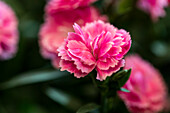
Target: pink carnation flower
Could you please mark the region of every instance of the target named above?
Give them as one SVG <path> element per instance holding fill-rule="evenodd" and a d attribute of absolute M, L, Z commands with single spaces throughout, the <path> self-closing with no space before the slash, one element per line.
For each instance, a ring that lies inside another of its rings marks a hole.
<path fill-rule="evenodd" d="M 72 73 L 74 73 L 74 76 L 78 78 L 86 76 L 89 73 L 95 68 L 97 71 L 97 79 L 103 81 L 101 80 L 105 80 L 107 76 L 111 76 L 111 75 L 119 70 L 124 64 L 123 56 L 127 53 L 130 48 L 131 44 L 131 38 L 129 34 L 129 33 L 124 30 L 123 29 L 119 30 L 113 26 L 108 23 L 104 23 L 103 21 L 96 21 L 91 23 L 87 23 L 84 27 L 80 28 L 77 24 L 73 25 L 75 32 L 69 32 L 68 35 L 67 39 L 65 40 L 65 44 L 58 49 L 59 53 L 61 57 L 60 63 L 61 71 L 66 70 Z"/>
<path fill-rule="evenodd" d="M 12 9 L 5 3 L 1 1 L 0 2 L 0 59 L 8 59 L 10 58 L 16 53 L 18 40 L 18 34 L 17 25 L 18 25 L 16 17 Z"/>
<path fill-rule="evenodd" d="M 90 5 L 90 3 L 92 3 L 96 1 L 97 0 L 50 0 L 47 5 L 45 11 L 46 9 L 46 13 L 48 14 L 52 14 L 60 11 L 70 10 L 75 9 L 79 7 L 82 7 Z"/>
<path fill-rule="evenodd" d="M 124 86 L 123 85 L 124 88 L 129 90 L 130 91 L 129 93 L 120 91 L 118 93 L 119 95 L 125 103 L 129 110 L 133 113 L 156 113 L 162 110 L 166 101 L 166 87 L 161 75 L 153 66 L 136 55 L 132 55 L 125 58 L 126 64 L 124 68 L 125 69 L 129 69 L 131 68 L 132 70 L 130 78 Z"/>
<path fill-rule="evenodd" d="M 150 14 L 153 21 L 157 21 L 158 19 L 158 17 L 164 17 L 166 13 L 165 13 L 164 9 L 167 5 L 168 7 L 168 0 L 138 0 L 137 4 L 140 9 Z"/>
<path fill-rule="evenodd" d="M 75 30 L 71 27 L 74 23 L 75 22 L 79 24 L 81 26 L 85 25 L 85 23 L 100 19 L 105 21 L 108 19 L 104 16 L 101 16 L 98 11 L 98 10 L 93 7 L 85 7 L 83 8 L 79 8 L 74 10 L 70 10 L 56 13 L 55 15 L 51 16 L 48 15 L 45 22 L 42 26 L 40 30 L 40 39 L 39 41 L 41 52 L 44 57 L 44 58 L 51 59 L 54 66 L 54 67 L 58 67 L 58 61 L 59 63 L 58 54 L 56 51 L 62 44 L 67 36 L 67 33 Z M 86 15 L 83 14 L 88 14 L 88 16 Z"/>

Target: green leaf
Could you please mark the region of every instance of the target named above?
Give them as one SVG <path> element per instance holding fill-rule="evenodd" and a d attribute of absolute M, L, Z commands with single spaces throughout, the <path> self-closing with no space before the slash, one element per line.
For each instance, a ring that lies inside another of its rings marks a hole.
<path fill-rule="evenodd" d="M 125 76 L 125 74 L 129 71 L 127 70 L 122 70 L 117 73 L 113 75 L 112 80 L 116 81 L 120 79 Z"/>
<path fill-rule="evenodd" d="M 48 87 L 50 88 L 47 88 L 45 92 L 47 96 L 56 102 L 60 104 L 65 106 L 68 105 L 71 99 L 71 97 L 67 94 L 57 89 L 52 88 Z"/>
<path fill-rule="evenodd" d="M 117 81 L 119 85 L 119 87 L 121 87 L 126 83 L 129 78 L 131 73 L 131 69 L 127 70 L 123 70 L 119 72 L 114 75 L 113 75 L 112 79 L 113 81 Z"/>
<path fill-rule="evenodd" d="M 42 71 L 30 72 L 23 74 L 20 75 L 10 80 L 0 84 L 0 89 L 6 89 L 15 87 L 23 85 L 31 84 L 36 83 L 44 82 L 60 78 L 61 77 L 68 75 L 68 72 L 63 72 L 55 70 L 50 70 L 52 71 L 47 70 L 49 71 Z"/>
<path fill-rule="evenodd" d="M 91 103 L 86 105 L 84 106 L 83 106 L 80 108 L 79 109 L 76 113 L 87 113 L 94 110 L 98 109 L 100 106 L 94 103 Z"/>
<path fill-rule="evenodd" d="M 119 85 L 120 87 L 124 86 L 124 85 L 127 81 L 129 78 L 131 73 L 131 69 L 130 69 L 126 71 L 125 72 L 124 76 L 123 76 L 119 79 L 118 80 Z"/>
<path fill-rule="evenodd" d="M 129 94 L 130 91 L 124 88 L 120 88 L 120 90 L 124 92 L 128 92 Z"/>
<path fill-rule="evenodd" d="M 48 87 L 47 89 L 46 87 L 45 93 L 49 98 L 58 103 L 74 111 L 76 110 L 82 105 L 79 99 L 76 98 L 61 90 L 54 88 Z"/>

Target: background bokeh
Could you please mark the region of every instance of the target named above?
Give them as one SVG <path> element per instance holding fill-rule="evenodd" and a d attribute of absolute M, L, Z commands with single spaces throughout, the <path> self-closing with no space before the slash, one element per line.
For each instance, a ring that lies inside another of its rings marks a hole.
<path fill-rule="evenodd" d="M 74 113 L 80 106 L 88 103 L 93 102 L 100 103 L 100 95 L 98 89 L 93 85 L 91 80 L 89 76 L 82 79 L 75 79 L 72 75 L 59 77 L 59 75 L 56 76 L 54 71 L 56 71 L 56 74 L 60 74 L 52 66 L 50 61 L 43 59 L 39 52 L 38 37 L 39 29 L 44 20 L 44 7 L 46 3 L 46 0 L 3 0 L 13 8 L 18 18 L 19 22 L 19 28 L 20 36 L 19 47 L 18 52 L 15 57 L 9 60 L 5 61 L 0 61 L 0 88 L 3 90 L 0 90 L 0 113 Z M 160 18 L 157 22 L 152 22 L 149 15 L 138 9 L 135 4 L 135 0 L 100 0 L 93 5 L 100 9 L 101 13 L 106 14 L 110 21 L 110 23 L 119 28 L 125 29 L 131 34 L 132 38 L 132 46 L 130 52 L 127 54 L 133 53 L 137 53 L 145 59 L 150 62 L 161 72 L 166 83 L 168 88 L 170 88 L 170 20 L 170 7 L 166 8 L 166 15 L 164 18 Z M 126 113 L 128 112 L 124 104 L 119 99 L 115 99 L 115 111 L 112 112 Z M 10 86 L 10 80 L 16 77 L 21 76 L 26 76 L 22 73 L 28 73 L 27 77 L 30 76 L 33 78 L 29 78 L 24 81 L 24 77 L 18 81 L 14 79 L 13 81 L 14 83 Z M 32 84 L 32 79 L 36 80 L 34 84 Z M 55 76 L 49 75 L 54 72 Z M 93 113 L 98 113 L 98 111 L 94 111 Z M 45 77 L 42 81 L 42 76 Z M 45 72 L 47 76 L 43 75 Z M 15 84 L 20 83 L 18 86 Z M 33 73 L 36 71 L 38 73 Z M 3 84 L 5 81 L 5 85 Z"/>

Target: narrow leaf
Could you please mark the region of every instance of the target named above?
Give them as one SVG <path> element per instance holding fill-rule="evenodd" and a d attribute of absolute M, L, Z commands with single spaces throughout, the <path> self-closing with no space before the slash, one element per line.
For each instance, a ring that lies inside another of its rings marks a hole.
<path fill-rule="evenodd" d="M 56 102 L 60 104 L 65 106 L 68 105 L 71 99 L 71 97 L 67 94 L 59 90 L 52 88 L 47 88 L 45 92 L 48 97 L 49 97 Z"/>
<path fill-rule="evenodd" d="M 113 74 L 112 80 L 116 81 L 122 78 L 127 74 L 128 70 L 122 70 L 120 71 L 114 75 Z"/>
<path fill-rule="evenodd" d="M 66 75 L 68 75 L 68 73 L 67 72 L 63 72 L 54 70 L 51 71 L 47 70 L 49 71 L 44 71 L 30 72 L 23 74 L 20 75 L 12 79 L 1 84 L 0 85 L 0 89 L 6 89 L 15 87 L 23 85 L 36 83 L 49 81 L 52 80 L 62 77 Z"/>
<path fill-rule="evenodd" d="M 86 105 L 84 106 L 83 106 L 80 108 L 79 109 L 76 113 L 87 113 L 91 111 L 93 111 L 99 108 L 99 105 L 98 105 L 94 103 L 91 103 Z"/>
<path fill-rule="evenodd" d="M 82 104 L 81 104 L 80 100 L 72 96 L 65 92 L 55 88 L 48 87 L 45 91 L 45 94 L 54 101 L 64 106 L 65 107 L 69 108 L 69 109 L 74 111 L 78 109 Z"/>
<path fill-rule="evenodd" d="M 118 80 L 118 81 L 120 87 L 124 86 L 124 85 L 127 81 L 129 78 L 131 73 L 131 69 L 127 70 L 127 72 L 123 75 L 125 76 L 123 76 L 119 79 Z"/>

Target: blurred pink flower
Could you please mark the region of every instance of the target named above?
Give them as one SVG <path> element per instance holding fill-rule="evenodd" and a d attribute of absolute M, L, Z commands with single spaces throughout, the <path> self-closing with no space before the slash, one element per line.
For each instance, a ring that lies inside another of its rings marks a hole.
<path fill-rule="evenodd" d="M 17 27 L 18 23 L 15 15 L 13 10 L 5 3 L 1 1 L 0 2 L 0 59 L 3 60 L 11 58 L 15 54 L 17 50 L 18 36 L 18 32 Z"/>
<path fill-rule="evenodd" d="M 130 91 L 129 93 L 120 91 L 118 93 L 120 97 L 125 103 L 129 110 L 133 113 L 156 113 L 160 111 L 165 107 L 164 104 L 166 103 L 166 99 L 167 93 L 165 84 L 162 78 L 160 73 L 150 64 L 142 59 L 137 55 L 130 55 L 132 56 L 128 56 L 125 58 L 126 64 L 124 68 L 125 69 L 129 69 L 131 68 L 132 70 L 130 78 L 127 82 L 127 83 L 122 87 L 129 90 Z"/>
<path fill-rule="evenodd" d="M 47 14 L 51 14 L 61 11 L 70 10 L 75 9 L 79 7 L 82 7 L 90 5 L 90 3 L 92 3 L 96 1 L 97 0 L 50 0 L 46 6 L 46 7 L 45 9 Z"/>
<path fill-rule="evenodd" d="M 168 6 L 168 0 L 138 0 L 137 5 L 141 10 L 145 11 L 145 12 L 150 14 L 153 21 L 157 21 L 159 17 L 164 17 L 166 14 L 164 10 L 165 7 Z"/>
<path fill-rule="evenodd" d="M 65 44 L 58 49 L 59 53 L 61 57 L 60 63 L 61 71 L 66 70 L 72 73 L 74 73 L 74 76 L 78 78 L 86 76 L 89 73 L 95 68 L 97 71 L 97 79 L 103 81 L 101 80 L 105 80 L 107 76 L 111 76 L 111 75 L 119 70 L 124 64 L 123 56 L 127 53 L 130 48 L 131 44 L 131 38 L 129 34 L 129 33 L 122 29 L 120 30 L 113 26 L 108 23 L 104 23 L 103 21 L 96 21 L 91 23 L 87 23 L 84 27 L 80 28 L 77 24 L 73 25 L 75 32 L 69 32 L 68 35 L 67 39 L 65 40 Z"/>
<path fill-rule="evenodd" d="M 97 9 L 93 7 L 85 7 L 83 8 L 79 8 L 72 10 L 65 11 L 61 12 L 55 13 L 55 15 L 47 15 L 45 22 L 42 26 L 40 30 L 39 37 L 40 35 L 39 45 L 40 43 L 41 54 L 45 57 L 43 58 L 51 59 L 54 66 L 54 67 L 58 67 L 58 62 L 59 62 L 57 50 L 62 44 L 67 36 L 68 32 L 74 31 L 73 27 L 72 26 L 74 23 L 75 22 L 79 24 L 81 26 L 85 25 L 85 23 L 100 19 L 106 21 L 108 17 L 100 15 Z M 88 16 L 86 15 L 84 14 L 88 14 Z"/>

